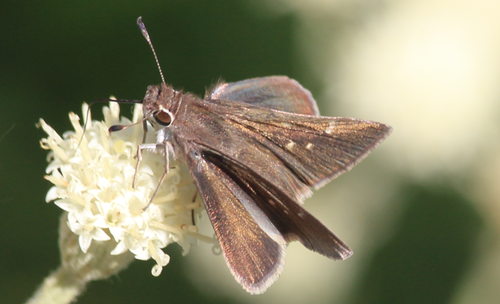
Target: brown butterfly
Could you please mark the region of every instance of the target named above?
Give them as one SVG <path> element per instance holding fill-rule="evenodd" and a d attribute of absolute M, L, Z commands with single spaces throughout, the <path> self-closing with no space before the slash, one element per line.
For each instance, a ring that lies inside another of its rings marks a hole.
<path fill-rule="evenodd" d="M 202 99 L 192 94 L 177 91 L 165 83 L 160 69 L 163 82 L 157 86 L 149 86 L 143 100 L 131 102 L 143 103 L 145 125 L 147 120 L 155 129 L 157 141 L 153 143 L 142 143 L 138 148 L 139 164 L 144 149 L 165 155 L 165 172 L 169 170 L 168 160 L 171 156 L 187 164 L 204 204 L 227 264 L 236 281 L 252 294 L 262 293 L 277 280 L 283 270 L 287 244 L 293 241 L 300 241 L 306 248 L 332 259 L 347 259 L 353 252 L 336 236 L 301 206 L 303 200 L 312 194 L 311 188 L 317 189 L 351 168 L 359 162 L 392 132 L 391 127 L 381 123 L 350 118 L 321 117 L 311 93 L 296 81 L 284 76 L 275 76 L 249 79 L 232 83 L 218 83 Z M 140 17 L 137 23 L 154 52 L 152 43 Z M 109 131 L 120 131 L 126 126 L 112 126 Z"/>

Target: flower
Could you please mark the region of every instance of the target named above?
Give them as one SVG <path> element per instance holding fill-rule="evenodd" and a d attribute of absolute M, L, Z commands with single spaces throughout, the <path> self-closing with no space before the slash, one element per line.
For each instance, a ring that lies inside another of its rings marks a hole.
<path fill-rule="evenodd" d="M 164 156 L 147 152 L 136 171 L 136 155 L 138 145 L 142 143 L 143 134 L 141 124 L 111 134 L 107 131 L 111 125 L 131 125 L 142 119 L 142 105 L 136 105 L 134 109 L 133 121 L 119 117 L 120 109 L 116 102 L 111 102 L 109 107 L 103 107 L 104 121 L 91 121 L 88 104 L 83 104 L 83 115 L 88 116 L 83 127 L 79 124 L 79 117 L 73 113 L 68 114 L 75 131 L 65 132 L 62 137 L 41 118 L 39 124 L 49 136 L 41 140 L 42 149 L 50 150 L 48 157 L 47 178 L 54 186 L 47 192 L 46 201 L 53 203 L 68 213 L 67 224 L 70 230 L 78 236 L 79 247 L 86 253 L 92 242 L 107 242 L 113 239 L 117 244 L 110 254 L 117 255 L 129 251 L 139 260 L 155 259 L 156 263 L 152 270 L 153 275 L 157 276 L 161 273 L 162 267 L 168 264 L 170 257 L 161 250 L 171 243 L 178 243 L 183 249 L 183 254 L 188 254 L 192 240 L 207 238 L 198 234 L 198 228 L 194 222 L 195 216 L 201 211 L 201 204 L 194 201 L 196 189 L 187 168 L 174 160 L 170 161 L 171 168 L 150 205 L 148 204 L 164 172 Z M 150 127 L 146 141 L 154 142 L 154 135 Z M 135 176 L 137 184 L 131 187 Z"/>

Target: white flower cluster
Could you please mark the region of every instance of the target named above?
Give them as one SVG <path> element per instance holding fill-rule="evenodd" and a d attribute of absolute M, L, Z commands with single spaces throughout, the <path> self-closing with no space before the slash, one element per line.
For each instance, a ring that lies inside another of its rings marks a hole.
<path fill-rule="evenodd" d="M 93 240 L 97 244 L 113 238 L 118 244 L 110 254 L 117 255 L 129 251 L 133 253 L 136 259 L 147 260 L 152 257 L 157 263 L 151 271 L 156 276 L 161 273 L 162 267 L 168 264 L 170 257 L 161 250 L 168 245 L 175 242 L 183 247 L 183 253 L 187 254 L 190 248 L 190 236 L 204 238 L 198 234 L 198 229 L 193 221 L 201 206 L 199 202 L 193 202 L 196 191 L 188 170 L 175 161 L 170 162 L 171 168 L 152 203 L 144 210 L 156 188 L 160 178 L 164 172 L 164 156 L 146 152 L 136 174 L 136 155 L 137 147 L 142 141 L 143 134 L 141 124 L 110 134 L 107 129 L 113 125 L 129 125 L 140 120 L 142 116 L 142 105 L 136 105 L 132 121 L 119 116 L 119 105 L 112 101 L 109 108 L 103 107 L 104 118 L 102 122 L 92 121 L 89 117 L 84 131 L 76 114 L 70 113 L 70 119 L 75 131 L 65 132 L 62 137 L 41 119 L 39 124 L 49 136 L 41 140 L 41 147 L 50 151 L 48 156 L 47 179 L 55 185 L 47 193 L 46 202 L 52 201 L 62 209 L 68 212 L 68 225 L 72 232 L 79 235 L 79 244 L 82 251 L 86 253 Z M 89 115 L 88 104 L 83 104 L 83 116 Z M 135 173 L 137 177 L 135 188 L 131 188 Z M 153 132 L 148 132 L 150 142 L 154 140 Z"/>

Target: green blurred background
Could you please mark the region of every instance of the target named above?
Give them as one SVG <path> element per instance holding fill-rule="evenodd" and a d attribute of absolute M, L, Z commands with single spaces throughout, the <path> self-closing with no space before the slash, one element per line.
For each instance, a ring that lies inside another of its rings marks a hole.
<path fill-rule="evenodd" d="M 142 99 L 147 85 L 160 83 L 160 79 L 150 50 L 136 26 L 136 17 L 142 16 L 152 38 L 167 81 L 177 88 L 203 95 L 205 88 L 221 77 L 228 81 L 268 75 L 287 75 L 298 80 L 317 97 L 320 109 L 329 109 L 333 101 L 324 99 L 325 82 L 309 67 L 310 60 L 305 53 L 307 48 L 300 38 L 303 21 L 295 11 L 276 12 L 259 2 L 237 0 L 127 1 L 5 1 L 0 4 L 2 35 L 0 53 L 0 152 L 0 232 L 0 302 L 7 304 L 25 302 L 48 274 L 58 266 L 57 229 L 60 210 L 52 204 L 45 204 L 44 197 L 51 184 L 43 179 L 47 153 L 39 147 L 39 140 L 46 135 L 34 125 L 41 117 L 60 133 L 71 128 L 67 115 L 69 111 L 80 112 L 82 102 L 111 96 L 126 99 Z M 309 303 L 453 303 L 464 281 L 478 257 L 478 242 L 484 235 L 484 221 L 473 203 L 457 189 L 457 181 L 449 182 L 446 178 L 428 179 L 423 182 L 400 175 L 380 162 L 366 165 L 377 169 L 380 177 L 398 181 L 386 212 L 395 215 L 389 228 L 359 265 L 347 291 L 343 291 L 341 302 L 335 292 L 326 293 L 320 301 L 310 297 Z M 200 303 L 281 302 L 278 294 L 274 298 L 219 292 L 208 293 L 189 277 L 199 275 L 185 265 L 191 261 L 181 256 L 180 249 L 174 245 L 165 249 L 173 258 L 158 279 L 150 274 L 151 262 L 135 262 L 126 270 L 110 279 L 91 283 L 77 303 Z M 372 3 L 358 4 L 353 15 L 332 14 L 328 36 L 333 37 L 344 27 L 352 27 L 364 20 L 367 11 L 383 9 Z M 301 292 L 301 285 L 286 287 L 292 292 Z M 93 114 L 94 118 L 99 118 L 100 106 L 96 105 Z M 345 242 L 356 244 L 356 240 L 343 238 Z M 329 203 L 327 195 L 321 195 L 325 204 Z M 355 171 L 349 182 L 356 183 Z M 356 264 L 356 255 L 348 261 Z M 220 273 L 228 273 L 227 268 L 221 268 Z M 322 263 L 333 263 L 323 258 Z"/>

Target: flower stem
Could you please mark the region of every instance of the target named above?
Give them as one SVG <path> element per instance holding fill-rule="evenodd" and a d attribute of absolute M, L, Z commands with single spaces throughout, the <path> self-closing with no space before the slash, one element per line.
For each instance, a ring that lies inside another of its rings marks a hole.
<path fill-rule="evenodd" d="M 74 272 L 64 267 L 61 267 L 49 275 L 35 293 L 25 304 L 64 304 L 73 302 L 84 290 L 86 282 L 78 279 Z"/>

